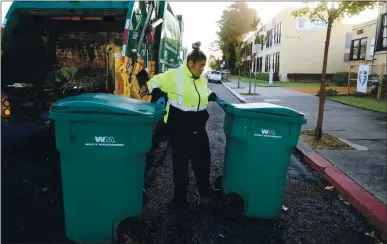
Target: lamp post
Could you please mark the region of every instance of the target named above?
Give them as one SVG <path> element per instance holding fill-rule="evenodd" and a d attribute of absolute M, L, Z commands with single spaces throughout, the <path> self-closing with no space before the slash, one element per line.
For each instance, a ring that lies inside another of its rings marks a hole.
<path fill-rule="evenodd" d="M 273 29 L 271 41 L 272 41 L 270 61 L 270 68 L 269 79 L 269 83 L 270 85 L 273 84 L 273 80 L 274 68 L 274 38 L 276 30 L 276 22 L 275 18 L 273 18 L 272 25 L 273 25 Z"/>

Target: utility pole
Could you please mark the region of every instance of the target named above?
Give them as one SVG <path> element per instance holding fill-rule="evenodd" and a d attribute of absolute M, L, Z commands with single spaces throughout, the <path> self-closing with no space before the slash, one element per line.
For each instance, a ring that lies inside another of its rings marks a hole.
<path fill-rule="evenodd" d="M 270 85 L 273 84 L 274 66 L 274 35 L 276 30 L 276 26 L 275 28 L 276 22 L 275 17 L 274 17 L 272 22 L 273 28 L 273 30 L 271 34 L 272 35 L 271 42 L 272 40 L 271 46 L 270 64 L 269 82 Z"/>

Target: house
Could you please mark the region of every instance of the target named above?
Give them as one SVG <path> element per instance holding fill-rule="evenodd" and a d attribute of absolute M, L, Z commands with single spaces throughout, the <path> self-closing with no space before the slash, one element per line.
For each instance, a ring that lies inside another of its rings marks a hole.
<path fill-rule="evenodd" d="M 376 32 L 375 41 L 376 39 L 375 45 L 376 49 L 375 47 L 374 63 L 377 64 L 386 64 L 387 62 L 387 4 L 386 2 L 383 6 L 379 7 L 378 12 L 377 28 Z M 387 70 L 385 70 L 383 74 L 387 74 Z"/>
<path fill-rule="evenodd" d="M 350 60 L 351 64 L 363 63 L 368 64 L 372 63 L 378 65 L 382 64 L 387 62 L 387 4 L 385 4 L 378 8 L 378 15 L 377 19 L 365 22 L 354 26 L 352 32 L 351 37 Z"/>
<path fill-rule="evenodd" d="M 314 74 L 316 78 L 321 74 L 322 68 L 327 25 L 324 21 L 319 21 L 311 22 L 308 17 L 294 17 L 291 13 L 297 8 L 286 8 L 265 25 L 262 32 L 252 34 L 245 39 L 242 52 L 244 65 L 242 71 L 246 73 L 253 72 L 269 72 L 271 62 L 273 62 L 274 71 L 278 76 L 281 81 L 288 81 L 288 74 L 294 73 L 303 74 Z M 350 50 L 350 36 L 353 24 L 344 24 L 341 20 L 333 25 L 330 43 L 328 57 L 327 73 L 334 73 L 348 70 L 348 61 Z M 261 44 L 260 49 L 256 55 L 252 55 L 252 46 L 255 44 Z"/>

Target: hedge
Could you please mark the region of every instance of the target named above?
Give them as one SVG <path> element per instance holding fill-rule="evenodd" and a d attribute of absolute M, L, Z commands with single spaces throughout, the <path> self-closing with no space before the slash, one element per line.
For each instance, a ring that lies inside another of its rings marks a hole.
<path fill-rule="evenodd" d="M 295 82 L 303 80 L 304 81 L 316 81 L 320 82 L 321 80 L 321 73 L 289 73 L 288 72 L 287 77 L 290 81 L 294 80 Z M 326 75 L 326 80 L 332 80 L 333 76 L 333 74 L 329 74 L 331 73 L 327 74 Z"/>
<path fill-rule="evenodd" d="M 254 79 L 254 77 L 258 80 L 269 81 L 270 73 L 265 72 L 261 73 L 257 72 L 256 74 L 255 72 L 255 77 L 253 72 L 250 77 Z M 279 76 L 277 72 L 273 73 L 273 81 L 279 81 Z M 244 76 L 250 78 L 249 74 Z"/>
<path fill-rule="evenodd" d="M 348 80 L 349 72 L 338 72 L 334 74 L 333 78 L 333 82 L 340 86 L 347 86 L 348 82 Z M 355 72 L 351 72 L 351 76 L 350 79 L 357 79 L 357 73 Z M 357 80 L 350 80 L 350 86 L 356 86 L 357 82 Z"/>

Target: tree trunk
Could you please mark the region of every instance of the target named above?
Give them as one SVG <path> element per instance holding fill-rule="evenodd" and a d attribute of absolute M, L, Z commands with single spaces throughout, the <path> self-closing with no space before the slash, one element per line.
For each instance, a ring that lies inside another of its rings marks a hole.
<path fill-rule="evenodd" d="M 328 52 L 329 48 L 330 40 L 332 25 L 331 21 L 328 21 L 328 25 L 326 35 L 325 47 L 324 52 L 323 64 L 321 80 L 320 88 L 319 103 L 319 109 L 318 114 L 317 125 L 315 129 L 315 138 L 318 142 L 321 139 L 322 133 L 323 118 L 325 101 L 326 95 L 325 87 L 326 81 L 326 72 L 327 68 Z"/>
<path fill-rule="evenodd" d="M 240 68 L 237 70 L 239 70 L 238 75 L 238 88 L 240 88 Z"/>

